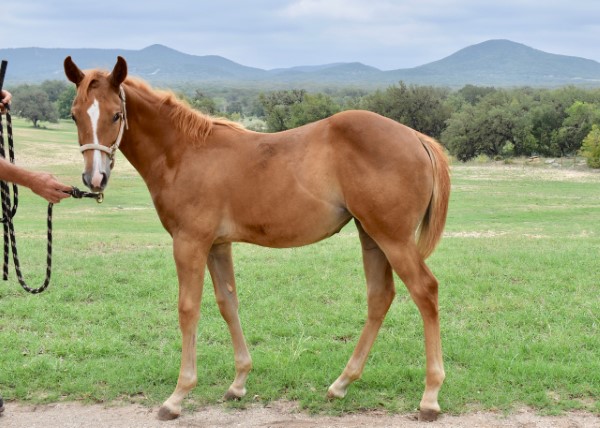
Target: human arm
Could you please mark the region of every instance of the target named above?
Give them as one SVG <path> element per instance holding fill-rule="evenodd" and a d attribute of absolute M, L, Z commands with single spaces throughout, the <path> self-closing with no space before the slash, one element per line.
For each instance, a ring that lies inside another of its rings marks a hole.
<path fill-rule="evenodd" d="M 48 173 L 42 172 L 31 171 L 12 164 L 4 159 L 0 157 L 0 180 L 10 182 L 30 188 L 36 194 L 42 197 L 52 203 L 57 203 L 71 195 L 65 192 L 72 190 L 71 186 L 64 185 L 60 182 L 52 175 Z"/>
<path fill-rule="evenodd" d="M 12 164 L 4 159 L 0 157 L 0 180 L 7 181 L 30 188 L 33 192 L 47 200 L 48 202 L 57 203 L 70 195 L 64 192 L 70 191 L 72 188 L 61 183 L 52 175 L 47 173 L 31 171 Z M 12 97 L 11 93 L 3 89 L 0 94 L 0 113 L 4 113 L 4 106 L 9 104 Z"/>

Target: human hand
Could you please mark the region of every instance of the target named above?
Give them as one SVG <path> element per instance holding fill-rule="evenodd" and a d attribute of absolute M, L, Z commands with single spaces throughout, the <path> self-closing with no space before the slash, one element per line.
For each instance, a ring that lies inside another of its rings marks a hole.
<path fill-rule="evenodd" d="M 8 105 L 10 102 L 12 97 L 11 93 L 5 90 L 2 90 L 0 94 L 0 113 L 4 113 L 5 111 L 5 105 Z"/>
<path fill-rule="evenodd" d="M 52 175 L 48 173 L 39 172 L 34 174 L 29 187 L 33 192 L 42 197 L 51 203 L 58 203 L 63 199 L 71 196 L 69 193 L 65 193 L 71 191 L 72 187 L 65 185 L 60 182 Z"/>

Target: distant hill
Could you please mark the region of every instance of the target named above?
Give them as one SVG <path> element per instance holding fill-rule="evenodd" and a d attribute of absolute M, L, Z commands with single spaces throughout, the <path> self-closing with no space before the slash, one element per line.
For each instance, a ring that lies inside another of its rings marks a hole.
<path fill-rule="evenodd" d="M 467 47 L 443 59 L 414 68 L 385 71 L 360 63 L 339 63 L 268 70 L 245 66 L 216 55 L 202 56 L 189 55 L 161 45 L 153 45 L 140 50 L 106 49 L 66 49 L 26 48 L 0 49 L 0 58 L 9 60 L 9 70 L 6 80 L 7 86 L 23 83 L 36 83 L 50 79 L 64 80 L 62 64 L 65 57 L 71 55 L 81 68 L 100 68 L 111 69 L 118 54 L 127 59 L 131 74 L 155 84 L 173 87 L 192 84 L 206 84 L 228 86 L 277 87 L 308 86 L 313 87 L 334 86 L 385 87 L 402 80 L 409 83 L 456 87 L 470 84 L 503 87 L 523 85 L 553 87 L 567 84 L 593 86 L 600 86 L 600 63 L 592 60 L 548 53 L 509 40 L 492 40 Z"/>
<path fill-rule="evenodd" d="M 168 83 L 214 81 L 232 81 L 264 78 L 266 71 L 241 65 L 220 56 L 197 56 L 185 54 L 162 45 L 153 45 L 140 50 L 106 49 L 70 49 L 64 48 L 56 49 L 32 48 L 0 49 L 0 58 L 8 59 L 10 72 L 7 76 L 7 83 L 38 82 L 49 79 L 65 79 L 63 69 L 64 58 L 70 55 L 81 69 L 97 68 L 112 69 L 119 54 L 127 60 L 130 74 L 138 76 L 152 82 Z"/>
<path fill-rule="evenodd" d="M 467 47 L 443 59 L 408 70 L 399 70 L 387 72 L 397 80 L 411 81 L 416 78 L 422 83 L 455 86 L 470 84 L 497 86 L 519 86 L 523 85 L 540 86 L 557 86 L 566 84 L 600 86 L 600 63 L 589 59 L 548 53 L 508 40 L 490 40 L 485 42 Z"/>

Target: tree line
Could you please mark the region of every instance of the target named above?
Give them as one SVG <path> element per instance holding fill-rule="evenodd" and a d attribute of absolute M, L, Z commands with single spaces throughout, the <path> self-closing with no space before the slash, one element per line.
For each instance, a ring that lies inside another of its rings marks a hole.
<path fill-rule="evenodd" d="M 571 86 L 551 89 L 525 87 L 509 89 L 467 85 L 459 90 L 430 86 L 409 85 L 400 82 L 385 89 L 371 92 L 353 88 L 338 88 L 315 92 L 298 89 L 263 92 L 247 90 L 224 89 L 210 93 L 195 89 L 179 93 L 192 107 L 211 115 L 226 116 L 236 120 L 252 117 L 259 118 L 262 124 L 257 130 L 268 132 L 282 131 L 328 117 L 342 110 L 363 109 L 378 113 L 438 139 L 454 157 L 463 162 L 481 155 L 496 159 L 517 156 L 544 156 L 557 157 L 583 154 L 591 167 L 600 167 L 600 89 L 588 89 Z M 47 81 L 39 85 L 23 85 L 13 88 L 13 112 L 32 121 L 35 127 L 42 121 L 54 122 L 61 118 L 70 118 L 70 105 L 75 95 L 74 86 L 58 81 Z"/>

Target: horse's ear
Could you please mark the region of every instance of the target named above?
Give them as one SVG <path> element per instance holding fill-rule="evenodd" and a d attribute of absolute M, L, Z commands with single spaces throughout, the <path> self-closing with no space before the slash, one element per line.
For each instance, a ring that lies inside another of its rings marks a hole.
<path fill-rule="evenodd" d="M 64 70 L 67 78 L 78 86 L 83 79 L 84 78 L 84 74 L 72 60 L 71 56 L 67 56 L 64 61 Z"/>
<path fill-rule="evenodd" d="M 120 56 L 118 56 L 116 65 L 113 70 L 108 77 L 110 82 L 114 87 L 118 88 L 127 76 L 127 64 L 124 58 Z"/>

